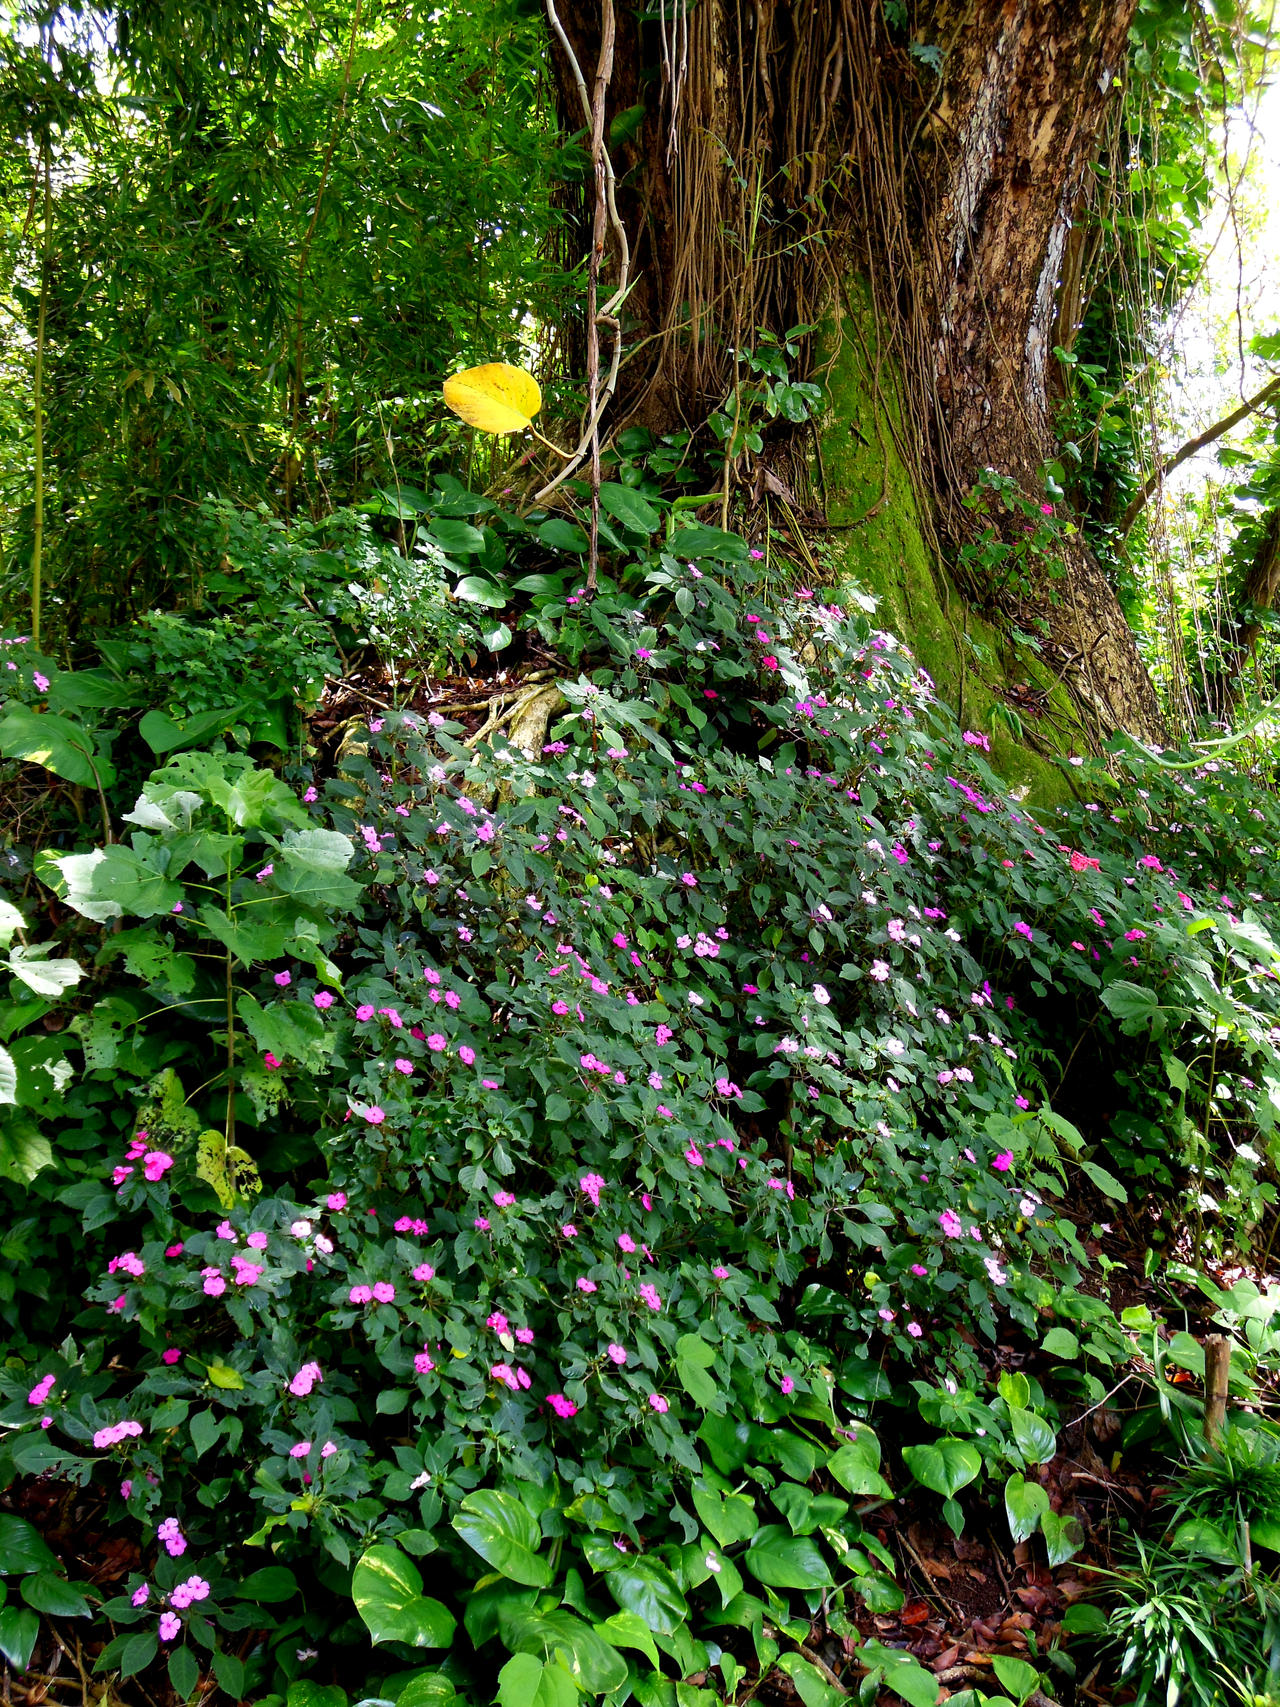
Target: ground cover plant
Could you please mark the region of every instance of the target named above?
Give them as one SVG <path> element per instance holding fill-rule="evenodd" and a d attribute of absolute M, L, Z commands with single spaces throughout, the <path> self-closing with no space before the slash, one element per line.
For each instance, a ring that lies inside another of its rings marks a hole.
<path fill-rule="evenodd" d="M 1095 1218 L 1149 1212 L 1150 1263 L 1239 1259 L 1270 1234 L 1278 1102 L 1275 883 L 1249 850 L 1273 832 L 1268 799 L 1230 769 L 1174 770 L 1134 753 L 1118 783 L 1099 763 L 1066 768 L 1088 799 L 1050 816 L 1011 797 L 987 765 L 985 733 L 959 728 L 907 651 L 858 603 L 806 587 L 764 600 L 747 542 L 636 495 L 608 498 L 633 540 L 627 565 L 585 609 L 587 673 L 562 681 L 562 709 L 529 751 L 414 709 L 375 716 L 329 777 L 267 769 L 233 746 L 173 754 L 118 811 L 110 843 L 41 854 L 12 928 L 5 1167 L 30 1209 L 8 1229 L 3 1480 L 43 1478 L 90 1505 L 121 1551 L 110 1589 L 58 1578 L 20 1515 L 9 1532 L 46 1567 L 11 1577 L 0 1634 L 19 1669 L 87 1615 L 94 1672 L 129 1687 L 327 1702 L 338 1695 L 569 1703 L 581 1694 L 699 1704 L 787 1678 L 809 1707 L 851 1685 L 933 1703 L 939 1679 L 906 1649 L 879 1642 L 905 1604 L 891 1513 L 905 1499 L 961 1539 L 994 1500 L 1010 1547 L 1060 1568 L 1086 1544 L 1077 1501 L 1063 1500 L 1051 1469 L 1074 1411 L 1099 1407 L 1136 1358 L 1195 1369 L 1195 1338 L 1108 1302 Z M 1050 1666 L 1024 1643 L 986 1674 L 989 1699 L 1070 1682 L 1074 1645 L 1100 1637 L 1086 1606 L 1054 1621 Z M 1219 1294 L 1239 1331 L 1237 1391 L 1258 1394 L 1274 1368 L 1273 1301 Z M 1175 1444 L 1190 1399 L 1173 1389 L 1129 1417 L 1133 1439 Z M 31 945 L 37 909 L 62 920 L 56 960 Z M 36 697 L 58 691 L 18 645 L 11 654 Z M 575 611 L 572 577 L 527 590 Z M 1176 1192 L 1190 1192 L 1191 1219 L 1167 1225 Z"/>

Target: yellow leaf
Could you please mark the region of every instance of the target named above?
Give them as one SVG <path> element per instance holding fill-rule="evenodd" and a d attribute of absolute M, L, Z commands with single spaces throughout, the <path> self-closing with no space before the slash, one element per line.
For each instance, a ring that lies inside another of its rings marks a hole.
<path fill-rule="evenodd" d="M 227 1147 L 224 1133 L 217 1129 L 208 1129 L 198 1135 L 196 1171 L 198 1177 L 212 1187 L 224 1211 L 229 1211 L 246 1198 L 261 1191 L 261 1182 L 255 1165 L 247 1153 L 238 1146 Z"/>
<path fill-rule="evenodd" d="M 445 404 L 466 422 L 490 434 L 507 434 L 528 428 L 541 406 L 541 391 L 532 376 L 523 370 L 505 363 L 490 363 L 466 370 L 447 379 L 442 387 Z"/>
<path fill-rule="evenodd" d="M 207 1374 L 211 1383 L 220 1389 L 233 1391 L 244 1389 L 245 1383 L 242 1375 L 232 1367 L 219 1363 L 213 1363 L 207 1366 Z"/>

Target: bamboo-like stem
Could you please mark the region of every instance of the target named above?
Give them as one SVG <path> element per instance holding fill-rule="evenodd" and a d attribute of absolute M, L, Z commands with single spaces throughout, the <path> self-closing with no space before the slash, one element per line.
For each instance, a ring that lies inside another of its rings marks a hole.
<path fill-rule="evenodd" d="M 51 170 L 50 145 L 46 138 L 43 148 L 44 188 L 44 213 L 41 249 L 41 279 L 33 378 L 33 437 L 34 441 L 32 549 L 31 560 L 31 623 L 32 645 L 39 646 L 42 615 L 45 477 L 44 472 L 44 366 L 50 274 L 51 223 Z"/>
<path fill-rule="evenodd" d="M 290 446 L 286 449 L 285 472 L 285 515 L 291 512 L 294 475 L 292 459 L 299 428 L 303 395 L 303 322 L 305 273 L 327 186 L 340 128 L 345 118 L 353 63 L 364 0 L 356 0 L 344 69 L 339 107 L 331 128 L 323 161 L 320 179 L 309 223 L 299 252 L 291 369 L 289 384 Z"/>

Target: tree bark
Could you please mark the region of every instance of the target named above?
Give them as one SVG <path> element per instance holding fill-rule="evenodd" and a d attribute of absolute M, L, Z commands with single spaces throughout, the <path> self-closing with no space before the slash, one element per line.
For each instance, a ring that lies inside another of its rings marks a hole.
<path fill-rule="evenodd" d="M 652 426 L 699 425 L 731 388 L 738 354 L 763 326 L 774 333 L 838 314 L 844 274 L 867 277 L 902 385 L 920 474 L 935 496 L 943 533 L 955 546 L 972 520 L 959 501 L 987 466 L 1015 475 L 1030 498 L 1043 495 L 1041 471 L 1054 454 L 1051 371 L 1059 292 L 1075 215 L 1085 199 L 1103 119 L 1119 85 L 1136 0 L 919 0 L 908 37 L 893 35 L 881 0 L 707 0 L 669 20 L 640 22 L 638 0 L 619 6 L 619 65 L 612 110 L 646 104 L 641 132 L 620 151 L 637 274 L 626 397 L 635 417 Z M 1163 733 L 1159 706 L 1132 633 L 1104 573 L 1077 538 L 1068 544 L 1066 577 L 1044 581 L 1041 604 L 1055 666 L 1101 736 L 1121 727 L 1152 741 Z M 595 51 L 599 0 L 567 0 L 560 13 L 581 57 Z M 671 48 L 687 35 L 686 70 Z"/>

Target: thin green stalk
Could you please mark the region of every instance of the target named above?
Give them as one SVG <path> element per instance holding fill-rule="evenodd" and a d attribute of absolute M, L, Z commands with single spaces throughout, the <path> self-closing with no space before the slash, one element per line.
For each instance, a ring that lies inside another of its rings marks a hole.
<path fill-rule="evenodd" d="M 31 629 L 33 646 L 39 645 L 42 611 L 43 535 L 44 531 L 44 364 L 50 271 L 51 221 L 51 165 L 49 144 L 46 139 L 42 154 L 45 186 L 43 230 L 41 248 L 41 279 L 33 378 L 33 432 L 34 442 L 33 523 L 31 569 Z"/>

